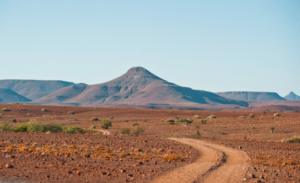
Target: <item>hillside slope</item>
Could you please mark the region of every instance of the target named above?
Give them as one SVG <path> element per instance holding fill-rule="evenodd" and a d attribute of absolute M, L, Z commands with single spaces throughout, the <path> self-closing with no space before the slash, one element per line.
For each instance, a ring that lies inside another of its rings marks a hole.
<path fill-rule="evenodd" d="M 31 100 L 34 100 L 49 94 L 61 88 L 68 86 L 75 84 L 74 83 L 63 81 L 55 81 L 31 80 L 0 80 L 0 88 L 4 88 L 12 90 L 21 95 Z"/>
<path fill-rule="evenodd" d="M 6 89 L 0 88 L 0 103 L 24 103 L 29 102 L 31 101 L 27 98 L 23 96 L 22 96 L 15 92 L 9 89 Z"/>

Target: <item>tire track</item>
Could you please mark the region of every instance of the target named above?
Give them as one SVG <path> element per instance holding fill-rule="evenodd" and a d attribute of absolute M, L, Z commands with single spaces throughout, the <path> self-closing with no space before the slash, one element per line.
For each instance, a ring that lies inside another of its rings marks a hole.
<path fill-rule="evenodd" d="M 171 138 L 171 140 L 184 144 L 189 145 L 198 150 L 201 155 L 196 161 L 190 164 L 183 167 L 178 168 L 159 177 L 152 181 L 152 183 L 193 183 L 197 182 L 210 183 L 236 183 L 241 182 L 245 175 L 248 169 L 249 165 L 249 158 L 245 152 L 237 150 L 220 145 L 210 143 L 205 141 L 193 139 L 185 138 Z"/>

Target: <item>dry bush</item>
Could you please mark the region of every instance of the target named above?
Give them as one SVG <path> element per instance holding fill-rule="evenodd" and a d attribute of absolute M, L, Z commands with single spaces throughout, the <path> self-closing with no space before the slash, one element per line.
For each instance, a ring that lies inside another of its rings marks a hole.
<path fill-rule="evenodd" d="M 137 127 L 133 129 L 131 134 L 134 136 L 138 136 L 144 133 L 145 130 L 144 129 L 140 127 Z"/>
<path fill-rule="evenodd" d="M 275 127 L 271 127 L 270 130 L 272 134 L 275 132 Z"/>
<path fill-rule="evenodd" d="M 287 139 L 283 140 L 284 142 L 291 143 L 300 143 L 300 136 L 295 136 L 291 137 Z"/>
<path fill-rule="evenodd" d="M 173 125 L 175 124 L 175 120 L 173 119 L 168 119 L 167 122 L 168 124 Z"/>
<path fill-rule="evenodd" d="M 162 159 L 165 161 L 169 162 L 183 160 L 185 159 L 183 158 L 179 155 L 172 153 L 167 153 L 163 155 Z"/>
<path fill-rule="evenodd" d="M 85 130 L 79 127 L 65 127 L 63 130 L 64 132 L 72 134 L 79 133 L 85 133 Z"/>
<path fill-rule="evenodd" d="M 104 129 L 108 129 L 112 127 L 112 122 L 110 120 L 106 119 L 102 119 L 101 123 L 101 127 Z"/>
<path fill-rule="evenodd" d="M 121 134 L 126 135 L 130 135 L 131 131 L 129 128 L 124 128 L 122 129 L 121 130 Z"/>

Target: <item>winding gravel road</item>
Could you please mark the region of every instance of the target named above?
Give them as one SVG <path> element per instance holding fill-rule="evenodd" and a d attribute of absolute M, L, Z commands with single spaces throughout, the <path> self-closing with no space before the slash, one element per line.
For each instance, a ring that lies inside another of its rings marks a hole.
<path fill-rule="evenodd" d="M 249 167 L 249 158 L 245 152 L 237 150 L 227 147 L 220 145 L 210 143 L 205 141 L 193 139 L 185 138 L 172 138 L 169 140 L 173 140 L 183 144 L 189 145 L 198 150 L 201 156 L 194 162 L 190 164 L 183 167 L 178 168 L 163 175 L 159 177 L 152 181 L 152 183 L 194 183 L 198 182 L 205 183 L 238 183 L 242 182 L 245 175 Z"/>

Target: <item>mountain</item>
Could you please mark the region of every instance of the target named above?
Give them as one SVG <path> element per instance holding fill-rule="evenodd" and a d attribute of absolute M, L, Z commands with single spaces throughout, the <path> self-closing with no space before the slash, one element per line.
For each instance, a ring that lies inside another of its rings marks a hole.
<path fill-rule="evenodd" d="M 300 101 L 300 96 L 299 96 L 293 92 L 290 92 L 286 97 L 285 95 L 285 99 L 292 101 Z"/>
<path fill-rule="evenodd" d="M 74 84 L 74 83 L 63 81 L 53 81 L 33 80 L 0 80 L 0 88 L 4 88 L 9 89 L 31 100 L 34 100 L 49 94 L 61 88 L 69 86 Z"/>
<path fill-rule="evenodd" d="M 68 99 L 70 99 L 76 96 L 82 92 L 89 85 L 81 83 L 80 84 L 76 84 L 59 89 L 58 90 L 51 93 L 50 94 L 40 98 L 36 100 L 33 101 L 36 103 L 42 103 L 46 104 L 51 103 L 67 103 Z"/>
<path fill-rule="evenodd" d="M 0 88 L 0 103 L 24 103 L 29 102 L 31 101 L 27 98 L 23 96 L 22 96 L 15 92 L 9 89 L 6 89 Z"/>
<path fill-rule="evenodd" d="M 278 101 L 284 101 L 285 99 L 278 94 L 274 92 L 258 92 L 240 91 L 237 91 L 233 92 L 226 92 L 216 93 L 219 95 L 226 98 L 235 100 L 239 100 L 249 102 L 259 102 Z"/>
<path fill-rule="evenodd" d="M 168 82 L 153 74 L 147 70 L 141 67 L 133 67 L 126 73 L 120 77 L 111 81 L 102 84 L 90 85 L 83 85 L 75 87 L 73 86 L 68 86 L 46 96 L 34 102 L 43 103 L 58 103 L 84 105 L 127 105 L 150 106 L 160 105 L 179 106 L 196 106 L 201 104 L 212 105 L 220 105 L 247 106 L 246 102 L 227 99 L 207 91 L 198 90 L 194 90 L 190 88 L 178 86 L 178 85 Z"/>

